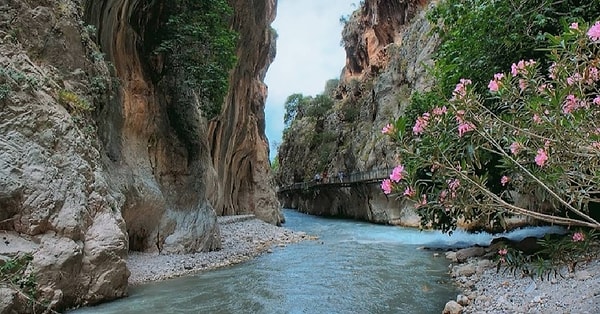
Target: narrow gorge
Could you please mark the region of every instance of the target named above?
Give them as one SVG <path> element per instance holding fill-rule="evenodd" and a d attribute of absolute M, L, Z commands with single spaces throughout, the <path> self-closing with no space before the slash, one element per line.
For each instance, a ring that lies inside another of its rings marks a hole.
<path fill-rule="evenodd" d="M 167 71 L 169 54 L 156 52 L 158 35 L 169 23 L 170 1 L 128 0 L 48 1 L 2 0 L 0 7 L 0 225 L 3 241 L 0 245 L 0 256 L 3 261 L 25 254 L 39 291 L 36 298 L 59 310 L 126 296 L 128 273 L 125 261 L 129 250 L 146 252 L 181 253 L 214 250 L 221 246 L 216 215 L 252 214 L 272 224 L 280 224 L 283 219 L 272 182 L 268 157 L 268 142 L 265 136 L 264 105 L 267 89 L 262 80 L 275 53 L 274 35 L 269 26 L 275 16 L 276 1 L 228 1 L 234 12 L 227 23 L 238 33 L 236 48 L 237 63 L 229 73 L 229 87 L 219 113 L 212 120 L 204 117 L 197 92 L 184 87 L 185 72 Z M 9 286 L 0 286 L 3 313 L 31 311 L 27 298 Z"/>
<path fill-rule="evenodd" d="M 353 13 L 346 22 L 342 36 L 342 43 L 346 51 L 346 64 L 336 87 L 331 90 L 327 96 L 335 100 L 331 108 L 325 115 L 315 116 L 300 111 L 285 132 L 278 154 L 280 169 L 276 176 L 278 185 L 284 187 L 297 182 L 311 181 L 315 173 L 327 172 L 334 181 L 339 171 L 348 174 L 393 168 L 398 161 L 397 148 L 381 134 L 381 128 L 392 120 L 406 112 L 412 93 L 430 89 L 431 82 L 425 67 L 432 64 L 432 55 L 440 41 L 431 31 L 431 26 L 426 17 L 427 8 L 434 4 L 422 0 L 391 2 L 386 1 L 370 0 Z M 327 188 L 309 191 L 290 191 L 278 193 L 283 207 L 292 208 L 311 214 L 354 218 L 384 224 L 394 224 L 419 227 L 419 219 L 411 205 L 384 195 L 379 185 L 371 183 L 341 188 Z"/>

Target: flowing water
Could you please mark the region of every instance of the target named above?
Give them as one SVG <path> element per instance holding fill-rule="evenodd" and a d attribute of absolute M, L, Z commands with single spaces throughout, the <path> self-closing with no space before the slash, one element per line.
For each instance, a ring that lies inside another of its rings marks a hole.
<path fill-rule="evenodd" d="M 469 235 L 458 232 L 451 236 L 432 231 L 419 231 L 413 229 L 376 225 L 356 221 L 321 218 L 286 210 L 286 228 L 305 232 L 319 237 L 318 241 L 307 241 L 276 249 L 270 254 L 266 254 L 245 263 L 192 276 L 143 285 L 131 289 L 129 297 L 99 306 L 80 309 L 73 313 L 288 313 L 441 313 L 446 302 L 456 298 L 458 291 L 453 285 L 448 274 L 448 262 L 442 255 L 435 257 L 431 251 L 420 249 L 425 246 L 465 246 L 471 244 L 489 245 L 492 236 L 488 234 Z"/>

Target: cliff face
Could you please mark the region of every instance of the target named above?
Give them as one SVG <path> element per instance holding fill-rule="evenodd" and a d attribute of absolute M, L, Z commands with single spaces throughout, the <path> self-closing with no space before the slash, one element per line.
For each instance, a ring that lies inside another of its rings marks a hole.
<path fill-rule="evenodd" d="M 381 128 L 392 119 L 402 115 L 408 105 L 413 92 L 428 89 L 429 83 L 423 64 L 431 64 L 431 55 L 438 43 L 437 37 L 429 35 L 430 26 L 425 16 L 428 1 L 390 1 L 368 0 L 351 17 L 343 30 L 343 43 L 347 54 L 346 65 L 340 78 L 340 84 L 331 96 L 336 101 L 332 109 L 324 116 L 317 118 L 302 117 L 294 121 L 285 136 L 279 150 L 280 170 L 277 175 L 278 184 L 284 186 L 299 181 L 308 181 L 318 172 L 325 172 L 334 175 L 343 170 L 346 174 L 393 167 L 399 163 L 399 156 L 394 147 L 381 133 Z M 419 222 L 408 205 L 386 197 L 376 185 L 351 188 L 344 188 L 328 192 L 326 197 L 303 193 L 292 194 L 280 193 L 280 200 L 283 204 L 297 207 L 300 211 L 317 214 L 346 216 L 381 223 L 388 223 L 417 226 Z"/>
<path fill-rule="evenodd" d="M 178 75 L 161 76 L 164 59 L 152 53 L 155 37 L 166 18 L 164 11 L 169 1 L 130 0 L 44 1 L 0 0 L 0 230 L 5 240 L 0 245 L 0 261 L 26 252 L 34 256 L 28 268 L 37 274 L 38 298 L 59 309 L 126 296 L 128 272 L 125 261 L 128 250 L 174 253 L 210 250 L 221 247 L 215 207 L 219 214 L 252 213 L 274 224 L 281 221 L 278 205 L 269 177 L 268 146 L 265 139 L 263 110 L 266 88 L 261 82 L 274 53 L 269 25 L 274 17 L 275 1 L 231 1 L 236 15 L 231 24 L 240 34 L 237 65 L 230 77 L 232 81 L 221 115 L 210 123 L 202 117 L 192 92 L 177 89 Z M 0 312 L 27 312 L 27 302 L 9 285 L 0 284 L 0 297 L 11 302 L 0 304 Z"/>
<path fill-rule="evenodd" d="M 267 88 L 263 81 L 268 67 L 275 56 L 274 32 L 269 27 L 275 16 L 276 0 L 230 0 L 230 4 L 237 10 L 232 26 L 240 33 L 237 55 L 238 65 L 231 74 L 229 92 L 225 100 L 222 114 L 209 124 L 209 137 L 212 160 L 216 171 L 210 181 L 217 182 L 209 192 L 210 199 L 218 215 L 253 213 L 264 221 L 277 224 L 281 223 L 283 219 L 274 189 L 268 156 L 269 146 L 265 134 L 264 106 L 267 93 Z"/>

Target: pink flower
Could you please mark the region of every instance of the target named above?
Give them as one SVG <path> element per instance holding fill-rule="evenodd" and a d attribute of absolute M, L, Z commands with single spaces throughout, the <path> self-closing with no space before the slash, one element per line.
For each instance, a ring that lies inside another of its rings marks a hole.
<path fill-rule="evenodd" d="M 399 182 L 403 177 L 402 173 L 404 170 L 404 166 L 402 165 L 397 165 L 393 170 L 390 176 L 390 179 L 395 182 Z"/>
<path fill-rule="evenodd" d="M 550 66 L 549 69 L 549 77 L 552 79 L 556 79 L 557 69 L 556 70 L 557 65 L 554 61 Z"/>
<path fill-rule="evenodd" d="M 589 67 L 588 70 L 588 84 L 592 84 L 594 82 L 599 80 L 600 78 L 600 72 L 597 67 Z"/>
<path fill-rule="evenodd" d="M 572 235 L 573 242 L 580 242 L 585 240 L 585 238 L 584 234 L 580 232 L 577 232 Z"/>
<path fill-rule="evenodd" d="M 458 129 L 459 137 L 461 137 L 466 133 L 474 130 L 475 128 L 472 123 L 467 122 L 463 122 L 458 125 Z"/>
<path fill-rule="evenodd" d="M 600 106 L 600 95 L 596 96 L 593 100 L 593 104 Z"/>
<path fill-rule="evenodd" d="M 425 112 L 421 117 L 418 117 L 413 128 L 413 134 L 418 135 L 424 133 L 426 127 L 427 127 L 429 120 L 429 113 Z"/>
<path fill-rule="evenodd" d="M 510 146 L 510 150 L 513 155 L 516 155 L 522 150 L 523 146 L 518 142 L 513 142 Z"/>
<path fill-rule="evenodd" d="M 576 73 L 571 76 L 567 78 L 567 84 L 570 86 L 583 80 L 583 77 L 578 73 Z"/>
<path fill-rule="evenodd" d="M 394 127 L 393 125 L 388 123 L 382 130 L 382 134 L 393 134 L 394 132 Z"/>
<path fill-rule="evenodd" d="M 381 183 L 381 187 L 383 191 L 386 195 L 391 193 L 392 189 L 392 184 L 391 180 L 387 179 L 386 179 Z"/>
<path fill-rule="evenodd" d="M 491 80 L 488 85 L 489 90 L 492 92 L 498 92 L 499 88 L 499 85 L 497 81 L 495 80 Z"/>
<path fill-rule="evenodd" d="M 505 247 L 504 249 L 499 250 L 498 253 L 499 255 L 503 256 L 507 255 L 508 251 Z"/>
<path fill-rule="evenodd" d="M 579 28 L 578 23 L 576 22 L 572 23 L 571 23 L 569 28 L 571 29 L 578 30 Z"/>
<path fill-rule="evenodd" d="M 545 149 L 540 148 L 539 150 L 538 148 L 537 154 L 535 158 L 535 162 L 538 166 L 543 167 L 545 163 L 548 159 L 548 157 L 547 153 Z"/>
<path fill-rule="evenodd" d="M 495 74 L 494 75 L 494 80 L 498 81 L 503 79 L 504 77 L 504 73 L 497 73 Z"/>
<path fill-rule="evenodd" d="M 460 79 L 459 83 L 456 86 L 453 92 L 453 95 L 452 100 L 457 99 L 462 99 L 466 94 L 466 86 L 472 84 L 472 81 L 468 79 Z"/>
<path fill-rule="evenodd" d="M 459 188 L 460 184 L 460 180 L 456 179 L 450 179 L 447 181 L 448 185 L 448 186 L 451 191 L 455 191 Z"/>
<path fill-rule="evenodd" d="M 537 124 L 541 124 L 542 122 L 542 120 L 540 116 L 539 117 L 539 113 L 538 115 L 537 113 L 533 115 L 533 121 Z"/>
<path fill-rule="evenodd" d="M 600 21 L 598 21 L 588 30 L 587 34 L 591 41 L 596 41 L 600 40 Z"/>
<path fill-rule="evenodd" d="M 407 187 L 404 192 L 403 195 L 409 197 L 413 197 L 415 194 L 415 189 L 414 191 L 411 187 Z"/>
<path fill-rule="evenodd" d="M 437 107 L 432 110 L 433 115 L 440 116 L 447 113 L 447 109 L 446 106 L 442 106 L 444 107 Z"/>
<path fill-rule="evenodd" d="M 575 96 L 571 94 L 569 95 L 568 95 L 563 105 L 563 112 L 564 114 L 568 114 L 575 110 L 579 108 L 579 105 L 580 103 L 576 96 Z"/>
<path fill-rule="evenodd" d="M 519 86 L 521 91 L 524 91 L 527 87 L 528 86 L 527 81 L 523 79 L 519 79 Z"/>
<path fill-rule="evenodd" d="M 598 141 L 592 143 L 592 147 L 594 147 L 596 149 L 600 150 L 600 142 Z"/>
<path fill-rule="evenodd" d="M 502 176 L 500 181 L 502 185 L 503 186 L 504 186 L 510 182 L 510 178 L 507 176 Z"/>
<path fill-rule="evenodd" d="M 448 190 L 442 190 L 440 193 L 439 200 L 440 198 L 440 202 L 444 202 L 448 194 Z"/>

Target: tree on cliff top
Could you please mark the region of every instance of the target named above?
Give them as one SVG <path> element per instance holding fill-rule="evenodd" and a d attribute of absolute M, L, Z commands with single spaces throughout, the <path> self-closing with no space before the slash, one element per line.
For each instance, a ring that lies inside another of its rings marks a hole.
<path fill-rule="evenodd" d="M 169 18 L 161 35 L 161 41 L 155 53 L 166 53 L 167 71 L 180 74 L 185 77 L 183 84 L 198 93 L 201 99 L 201 108 L 205 116 L 210 119 L 214 117 L 220 113 L 224 97 L 227 93 L 229 72 L 236 63 L 236 48 L 238 35 L 235 31 L 231 30 L 229 25 L 233 10 L 228 4 L 226 0 L 175 0 L 168 9 Z"/>

